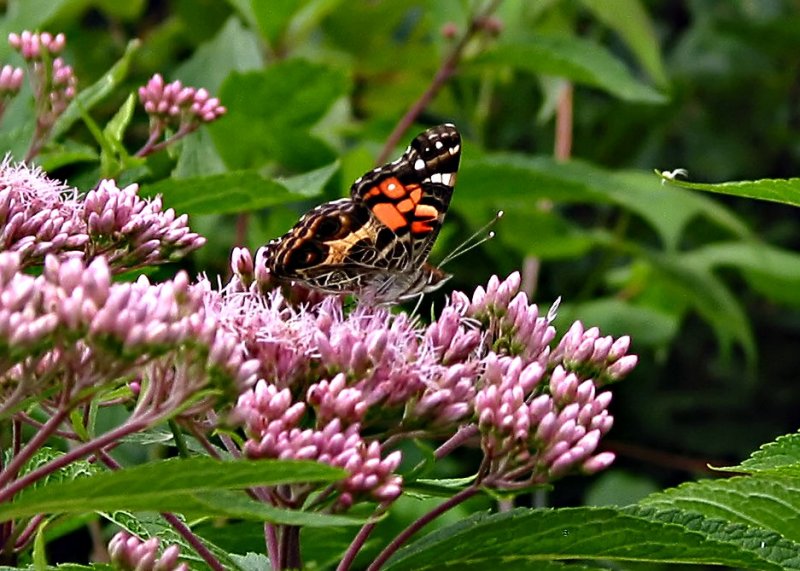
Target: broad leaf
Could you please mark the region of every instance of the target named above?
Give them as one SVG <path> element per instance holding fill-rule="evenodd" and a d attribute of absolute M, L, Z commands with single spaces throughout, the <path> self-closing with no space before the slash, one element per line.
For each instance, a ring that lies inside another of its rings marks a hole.
<path fill-rule="evenodd" d="M 257 37 L 251 30 L 246 29 L 238 18 L 231 17 L 213 39 L 197 48 L 192 57 L 178 67 L 173 75 L 173 79 L 179 79 L 186 85 L 205 88 L 213 95 L 217 95 L 224 80 L 234 71 L 242 72 L 258 69 L 264 64 Z M 227 101 L 223 100 L 223 104 L 228 105 Z"/>
<path fill-rule="evenodd" d="M 794 476 L 777 476 L 759 475 L 688 483 L 672 489 L 651 495 L 640 502 L 644 506 L 666 509 L 678 509 L 694 512 L 710 518 L 717 518 L 733 523 L 737 523 L 772 531 L 791 541 L 800 542 L 800 522 L 797 516 L 800 511 L 800 475 L 796 471 Z"/>
<path fill-rule="evenodd" d="M 511 562 L 532 566 L 535 562 L 564 561 L 587 558 L 620 561 L 676 562 L 702 564 L 720 564 L 778 570 L 780 566 L 769 564 L 756 554 L 726 543 L 717 541 L 679 525 L 654 521 L 621 513 L 616 510 L 604 508 L 570 508 L 557 510 L 535 510 L 519 509 L 495 515 L 481 514 L 429 535 L 400 551 L 387 565 L 386 569 L 440 569 L 446 566 L 481 568 L 506 566 Z"/>
<path fill-rule="evenodd" d="M 749 458 L 737 466 L 716 468 L 723 471 L 756 474 L 764 472 L 771 473 L 791 470 L 800 476 L 800 432 L 779 436 L 775 441 L 765 444 Z"/>
<path fill-rule="evenodd" d="M 660 41 L 652 21 L 640 0 L 615 0 L 611 3 L 604 0 L 582 0 L 583 4 L 600 20 L 619 34 L 636 57 L 641 65 L 658 85 L 665 86 L 668 82 L 661 55 Z"/>
<path fill-rule="evenodd" d="M 800 178 L 778 179 L 765 179 L 750 181 L 724 182 L 715 184 L 690 182 L 673 178 L 657 170 L 655 172 L 670 184 L 679 187 L 747 198 L 751 198 L 787 204 L 800 207 Z"/>
<path fill-rule="evenodd" d="M 664 103 L 667 99 L 653 88 L 635 79 L 627 68 L 601 45 L 576 37 L 546 36 L 536 36 L 523 43 L 503 44 L 483 53 L 470 62 L 473 67 L 506 65 L 536 74 L 543 74 L 566 78 L 577 83 L 599 88 L 623 100 L 647 103 Z"/>
<path fill-rule="evenodd" d="M 255 210 L 272 205 L 303 200 L 304 196 L 292 193 L 287 188 L 275 181 L 264 177 L 255 171 L 239 171 L 209 176 L 181 179 L 165 179 L 154 184 L 142 185 L 142 195 L 149 196 L 162 195 L 166 205 L 181 213 L 196 214 L 235 213 Z"/>
<path fill-rule="evenodd" d="M 336 517 L 310 513 L 286 511 L 252 501 L 242 493 L 227 490 L 263 485 L 273 485 L 296 482 L 327 482 L 342 478 L 342 471 L 314 462 L 292 461 L 265 461 L 220 462 L 207 458 L 190 458 L 159 461 L 115 472 L 100 473 L 89 477 L 40 487 L 23 493 L 16 501 L 0 505 L 0 521 L 43 513 L 80 513 L 90 511 L 171 511 L 200 515 L 211 515 L 263 520 L 300 525 L 340 525 L 353 522 L 351 518 Z"/>
<path fill-rule="evenodd" d="M 703 517 L 694 512 L 675 509 L 660 510 L 652 507 L 631 506 L 622 509 L 624 513 L 657 521 L 682 525 L 690 530 L 699 532 L 714 540 L 730 543 L 740 548 L 756 553 L 765 560 L 778 565 L 784 571 L 800 569 L 800 544 L 786 539 L 779 534 L 766 530 L 738 523 L 733 523 L 720 519 Z"/>
<path fill-rule="evenodd" d="M 232 74 L 222 85 L 219 96 L 229 110 L 225 117 L 209 126 L 210 132 L 223 159 L 230 168 L 259 168 L 271 162 L 277 162 L 292 170 L 302 171 L 323 166 L 335 158 L 325 143 L 310 134 L 310 129 L 321 119 L 336 100 L 345 94 L 348 83 L 343 73 L 330 67 L 295 59 L 275 64 L 263 71 Z"/>

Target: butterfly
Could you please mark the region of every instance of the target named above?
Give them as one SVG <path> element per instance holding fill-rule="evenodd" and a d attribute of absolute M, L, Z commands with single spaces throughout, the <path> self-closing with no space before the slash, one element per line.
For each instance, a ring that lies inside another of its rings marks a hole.
<path fill-rule="evenodd" d="M 399 159 L 368 172 L 353 183 L 349 197 L 321 204 L 303 215 L 289 232 L 265 245 L 262 255 L 270 274 L 279 281 L 300 283 L 311 289 L 334 294 L 353 294 L 363 300 L 378 304 L 400 302 L 439 289 L 451 276 L 428 262 L 427 258 L 440 230 L 454 190 L 461 152 L 461 136 L 453 124 L 442 124 L 417 135 Z"/>

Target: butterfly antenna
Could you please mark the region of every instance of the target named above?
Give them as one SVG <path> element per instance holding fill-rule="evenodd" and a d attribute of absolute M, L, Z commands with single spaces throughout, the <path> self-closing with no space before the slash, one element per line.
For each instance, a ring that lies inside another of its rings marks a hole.
<path fill-rule="evenodd" d="M 460 244 L 441 261 L 438 265 L 440 268 L 454 259 L 462 255 L 488 241 L 495 237 L 495 232 L 490 230 L 493 226 L 497 224 L 504 214 L 504 211 L 499 210 L 491 220 L 475 232 Z"/>

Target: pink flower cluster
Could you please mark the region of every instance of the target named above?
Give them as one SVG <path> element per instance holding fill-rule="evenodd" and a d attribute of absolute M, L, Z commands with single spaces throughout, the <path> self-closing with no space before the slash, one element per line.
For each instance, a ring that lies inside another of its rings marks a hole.
<path fill-rule="evenodd" d="M 226 109 L 217 98 L 211 97 L 206 89 L 183 86 L 181 82 L 177 80 L 166 84 L 160 74 L 155 74 L 145 86 L 139 88 L 139 94 L 140 100 L 148 114 L 164 120 L 177 119 L 182 123 L 188 120 L 195 120 L 203 122 L 212 122 L 225 113 Z"/>
<path fill-rule="evenodd" d="M 178 80 L 166 84 L 160 74 L 155 74 L 145 86 L 140 87 L 138 92 L 140 100 L 150 118 L 150 133 L 147 143 L 137 152 L 137 156 L 145 156 L 164 147 L 194 131 L 202 124 L 214 121 L 226 113 L 226 109 L 217 98 L 211 96 L 206 89 L 185 86 Z M 169 128 L 175 132 L 163 141 L 159 141 Z"/>
<path fill-rule="evenodd" d="M 8 39 L 10 45 L 21 54 L 24 59 L 28 61 L 42 61 L 44 52 L 49 56 L 58 55 L 64 48 L 66 44 L 65 34 L 61 33 L 54 35 L 48 32 L 36 33 L 28 31 L 24 31 L 19 34 L 13 33 L 9 34 Z"/>
<path fill-rule="evenodd" d="M 179 563 L 180 550 L 177 545 L 171 545 L 165 549 L 162 554 L 158 556 L 159 544 L 159 539 L 154 537 L 144 541 L 122 530 L 114 535 L 107 546 L 111 560 L 116 568 L 126 571 L 189 571 L 189 566 L 185 563 Z"/>
<path fill-rule="evenodd" d="M 381 445 L 376 441 L 366 442 L 359 433 L 361 426 L 357 423 L 350 424 L 340 418 L 317 422 L 319 428 L 301 428 L 300 424 L 306 412 L 305 402 L 293 403 L 290 389 L 279 389 L 261 379 L 254 389 L 241 395 L 237 404 L 236 413 L 240 421 L 244 423 L 249 439 L 245 442 L 244 451 L 249 458 L 269 458 L 314 460 L 345 469 L 350 475 L 337 485 L 340 491 L 337 503 L 340 510 L 349 507 L 359 496 L 367 493 L 376 499 L 382 501 L 395 499 L 401 492 L 401 478 L 393 473 L 399 464 L 401 456 L 398 450 L 381 459 Z M 343 375 L 338 375 L 330 385 L 324 381 L 323 393 L 333 385 L 343 388 Z M 309 389 L 309 394 L 321 392 L 318 384 Z M 350 389 L 351 396 L 360 396 L 360 391 Z M 345 410 L 343 416 L 352 416 L 352 410 Z M 358 406 L 358 402 L 351 398 L 349 404 Z M 310 396 L 309 401 L 320 400 Z"/>
<path fill-rule="evenodd" d="M 22 273 L 19 253 L 1 252 L 0 257 L 0 374 L 0 415 L 8 412 L 28 397 L 48 391 L 70 402 L 79 395 L 87 395 L 111 382 L 143 375 L 149 380 L 136 406 L 157 415 L 178 409 L 199 390 L 215 385 L 230 394 L 253 385 L 257 364 L 246 359 L 237 338 L 220 327 L 216 316 L 205 311 L 206 288 L 190 285 L 186 273 L 179 273 L 174 280 L 152 285 L 143 275 L 136 282 L 112 283 L 110 269 L 102 256 L 86 265 L 77 257 L 62 260 L 48 255 L 42 274 L 35 277 Z"/>
<path fill-rule="evenodd" d="M 0 70 L 0 97 L 6 98 L 16 94 L 20 90 L 24 76 L 24 71 L 20 68 L 9 65 L 4 65 Z"/>
<path fill-rule="evenodd" d="M 364 493 L 385 501 L 400 493 L 401 478 L 393 472 L 401 460 L 395 443 L 409 436 L 454 434 L 464 423 L 474 422 L 486 457 L 483 484 L 502 489 L 516 489 L 553 480 L 572 471 L 594 472 L 610 465 L 614 455 L 598 451 L 599 441 L 614 422 L 608 411 L 610 393 L 597 390 L 605 383 L 626 376 L 636 364 L 636 357 L 627 353 L 630 341 L 625 337 L 615 340 L 576 323 L 554 350 L 550 347 L 556 335 L 551 315 L 542 315 L 520 290 L 519 273 L 500 281 L 496 276 L 470 296 L 456 291 L 436 321 L 425 327 L 403 314 L 361 304 L 346 312 L 341 298 L 303 295 L 298 285 L 276 289 L 259 255 L 254 262 L 248 251 L 237 248 L 232 257 L 233 281 L 212 301 L 227 327 L 241 332 L 248 356 L 261 362 L 258 387 L 241 395 L 233 417 L 244 424 L 247 438 L 243 451 L 250 457 L 315 459 L 345 468 L 350 475 L 337 489 L 345 508 Z M 370 485 L 353 487 L 353 481 Z"/>
<path fill-rule="evenodd" d="M 64 111 L 77 93 L 77 80 L 71 66 L 67 65 L 62 58 L 56 57 L 64 48 L 67 42 L 64 34 L 53 35 L 47 32 L 35 33 L 24 30 L 21 34 L 11 33 L 8 37 L 9 44 L 20 53 L 27 63 L 30 71 L 29 77 L 33 88 L 37 117 L 36 131 L 28 157 L 34 156 L 45 142 L 56 120 Z"/>
<path fill-rule="evenodd" d="M 104 254 L 115 273 L 147 265 L 161 263 L 179 258 L 203 245 L 206 240 L 189 229 L 186 215 L 177 216 L 172 209 L 163 210 L 160 199 L 146 200 L 139 197 L 137 184 L 120 189 L 110 180 L 103 181 L 83 198 L 75 190 L 48 179 L 39 171 L 5 161 L 0 166 L 0 250 L 18 252 L 23 266 L 41 263 L 47 254 L 68 255 L 82 255 L 86 260 Z"/>

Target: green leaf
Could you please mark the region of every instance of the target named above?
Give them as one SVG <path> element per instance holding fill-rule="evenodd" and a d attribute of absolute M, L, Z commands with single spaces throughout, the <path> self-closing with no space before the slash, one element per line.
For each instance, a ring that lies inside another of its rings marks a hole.
<path fill-rule="evenodd" d="M 640 505 L 662 509 L 678 509 L 692 512 L 711 518 L 721 519 L 727 522 L 740 524 L 772 531 L 789 540 L 796 542 L 800 541 L 800 526 L 797 515 L 800 511 L 800 475 L 796 471 L 794 476 L 755 475 L 716 480 L 705 480 L 700 482 L 684 484 L 678 487 L 651 495 L 641 501 Z"/>
<path fill-rule="evenodd" d="M 599 88 L 625 101 L 658 104 L 666 103 L 667 99 L 655 89 L 635 79 L 627 68 L 601 45 L 577 37 L 547 36 L 537 36 L 523 43 L 502 44 L 477 56 L 469 65 L 476 67 L 506 65 L 535 74 L 543 74 L 566 78 L 577 83 Z"/>
<path fill-rule="evenodd" d="M 319 463 L 300 461 L 255 461 L 221 462 L 206 458 L 164 460 L 114 472 L 98 474 L 75 480 L 46 485 L 23 493 L 16 501 L 0 505 L 0 521 L 43 513 L 81 513 L 89 511 L 171 511 L 188 514 L 221 516 L 263 520 L 299 525 L 341 525 L 357 523 L 356 519 L 282 510 L 251 500 L 241 492 L 231 492 L 227 490 L 263 485 L 273 485 L 298 482 L 331 482 L 343 477 L 344 472 Z"/>
<path fill-rule="evenodd" d="M 115 144 L 117 152 L 126 153 L 125 149 L 122 143 L 124 134 L 132 118 L 136 102 L 136 95 L 131 93 L 123 104 L 108 123 L 104 129 L 104 133 L 107 138 Z"/>
<path fill-rule="evenodd" d="M 293 15 L 304 3 L 297 0 L 270 0 L 270 2 L 263 2 L 259 0 L 250 0 L 250 8 L 262 36 L 273 49 L 278 48 L 282 37 Z"/>
<path fill-rule="evenodd" d="M 252 31 L 244 27 L 238 18 L 230 17 L 213 39 L 199 46 L 192 56 L 178 67 L 173 75 L 187 85 L 205 88 L 213 94 L 218 93 L 223 81 L 234 71 L 243 72 L 263 68 L 263 59 L 258 39 Z M 229 104 L 223 99 L 223 104 Z"/>
<path fill-rule="evenodd" d="M 177 179 L 183 179 L 225 173 L 226 168 L 207 129 L 199 129 L 190 136 L 180 140 L 180 155 L 171 175 Z"/>
<path fill-rule="evenodd" d="M 309 198 L 321 195 L 325 186 L 339 169 L 339 162 L 335 161 L 329 165 L 291 177 L 277 180 L 290 191 L 300 196 Z"/>
<path fill-rule="evenodd" d="M 796 206 L 800 206 L 800 178 L 778 179 L 763 179 L 752 181 L 746 181 L 726 182 L 714 184 L 708 183 L 695 183 L 673 178 L 659 170 L 655 170 L 656 174 L 671 185 L 684 188 L 747 198 L 751 198 Z"/>
<path fill-rule="evenodd" d="M 601 298 L 577 304 L 563 304 L 559 309 L 556 323 L 563 327 L 567 327 L 577 319 L 600 327 L 604 334 L 610 334 L 615 336 L 630 335 L 636 345 L 662 346 L 670 342 L 678 332 L 679 321 L 676 315 L 654 308 L 636 304 L 626 300 L 614 298 Z"/>
<path fill-rule="evenodd" d="M 600 204 L 616 204 L 637 214 L 657 231 L 668 250 L 675 250 L 686 227 L 695 218 L 701 216 L 738 236 L 745 237 L 751 235 L 747 226 L 726 208 L 715 201 L 687 192 L 677 194 L 658 183 L 648 174 L 638 171 L 625 171 L 613 172 L 576 159 L 563 163 L 546 156 L 533 156 L 511 153 L 492 153 L 465 163 L 461 169 L 454 199 L 454 208 L 459 208 L 466 202 L 469 209 L 474 202 L 488 203 L 508 210 L 511 220 L 515 211 L 532 211 L 538 209 L 542 198 L 563 203 L 588 202 Z"/>
<path fill-rule="evenodd" d="M 696 512 L 673 509 L 660 510 L 652 507 L 630 506 L 622 509 L 624 513 L 651 520 L 682 525 L 689 530 L 702 533 L 711 539 L 728 543 L 756 554 L 766 561 L 778 565 L 783 571 L 800 570 L 800 545 L 784 538 L 778 534 L 767 530 L 736 523 L 731 523 L 721 519 L 699 516 Z M 769 568 L 760 564 L 759 569 Z"/>
<path fill-rule="evenodd" d="M 96 148 L 69 139 L 62 142 L 50 143 L 35 157 L 35 161 L 46 173 L 62 167 L 82 162 L 95 162 L 99 159 Z"/>
<path fill-rule="evenodd" d="M 38 526 L 34 540 L 33 557 L 34 568 L 38 570 L 43 570 L 47 568 L 47 559 L 45 551 L 45 530 L 47 526 L 47 520 L 43 520 Z"/>
<path fill-rule="evenodd" d="M 117 88 L 127 76 L 132 59 L 140 47 L 141 41 L 134 39 L 129 42 L 123 55 L 103 76 L 92 85 L 79 91 L 77 97 L 72 101 L 64 112 L 56 121 L 52 129 L 51 138 L 57 139 L 72 127 L 74 123 Z"/>
<path fill-rule="evenodd" d="M 343 73 L 327 66 L 294 59 L 275 64 L 261 72 L 233 73 L 222 85 L 220 96 L 229 112 L 220 120 L 208 126 L 223 161 L 232 169 L 258 168 L 275 161 L 293 171 L 303 171 L 320 167 L 333 161 L 335 157 L 326 144 L 310 133 L 311 128 L 322 119 L 334 102 L 346 93 L 348 82 Z"/>
<path fill-rule="evenodd" d="M 715 468 L 722 471 L 756 474 L 763 472 L 771 473 L 784 470 L 800 470 L 800 432 L 780 436 L 774 441 L 764 445 L 738 466 Z"/>
<path fill-rule="evenodd" d="M 525 564 L 532 568 L 536 562 L 575 560 L 587 558 L 622 561 L 716 564 L 779 570 L 779 566 L 769 564 L 756 554 L 677 525 L 628 515 L 609 508 L 568 508 L 556 510 L 535 510 L 519 509 L 495 515 L 480 514 L 431 534 L 402 550 L 387 564 L 386 569 L 440 569 L 445 567 L 483 569 L 493 566 L 504 568 Z"/>
<path fill-rule="evenodd" d="M 690 257 L 679 254 L 663 254 L 655 252 L 643 251 L 652 268 L 658 272 L 674 290 L 677 297 L 686 302 L 712 326 L 724 352 L 729 352 L 732 343 L 737 342 L 742 348 L 749 362 L 754 363 L 756 356 L 756 347 L 749 321 L 740 303 L 723 281 L 699 264 L 694 263 Z"/>
<path fill-rule="evenodd" d="M 769 245 L 754 238 L 753 240 L 733 242 L 718 242 L 701 247 L 686 253 L 685 257 L 692 265 L 709 269 L 726 267 L 739 270 L 754 289 L 776 302 L 800 306 L 800 254 Z"/>
<path fill-rule="evenodd" d="M 664 68 L 659 45 L 659 40 L 650 17 L 639 0 L 616 0 L 612 3 L 605 0 L 582 0 L 583 4 L 601 21 L 618 33 L 656 84 L 663 86 L 667 84 L 668 80 Z"/>
<path fill-rule="evenodd" d="M 184 179 L 165 179 L 154 184 L 142 185 L 142 196 L 154 196 L 161 193 L 166 205 L 173 208 L 178 212 L 192 214 L 235 213 L 255 210 L 268 206 L 301 200 L 305 197 L 293 193 L 277 182 L 267 178 L 254 171 L 238 171 L 215 175 Z"/>

